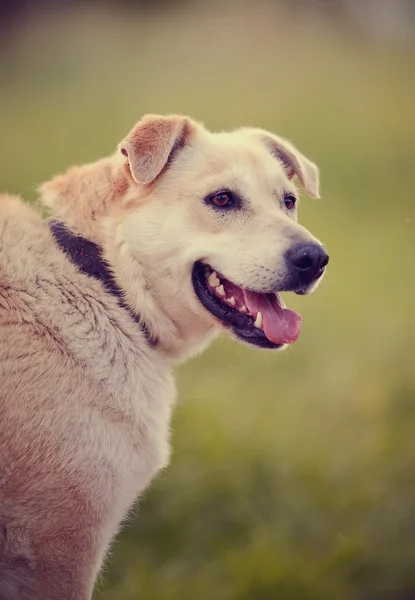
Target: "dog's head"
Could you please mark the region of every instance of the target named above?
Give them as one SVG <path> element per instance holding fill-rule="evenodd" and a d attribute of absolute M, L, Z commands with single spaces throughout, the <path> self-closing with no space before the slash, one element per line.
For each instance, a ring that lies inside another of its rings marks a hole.
<path fill-rule="evenodd" d="M 142 119 L 119 146 L 117 152 L 108 162 L 98 162 L 82 177 L 75 171 L 71 178 L 82 196 L 90 186 L 89 201 L 77 209 L 77 218 L 86 221 L 79 229 L 88 232 L 88 209 L 98 220 L 101 202 L 106 206 L 102 244 L 127 301 L 141 317 L 162 348 L 172 355 L 183 356 L 197 350 L 223 327 L 241 340 L 264 348 L 279 348 L 296 340 L 299 334 L 301 317 L 284 307 L 278 292 L 289 291 L 304 294 L 311 292 L 321 280 L 329 258 L 321 243 L 297 222 L 298 193 L 293 181 L 295 176 L 309 196 L 318 197 L 318 169 L 287 141 L 263 130 L 246 128 L 227 133 L 212 133 L 189 118 L 175 115 L 165 117 L 149 115 Z M 53 190 L 62 185 L 62 179 L 50 182 Z M 65 192 L 72 186 L 67 178 Z"/>
<path fill-rule="evenodd" d="M 239 339 L 265 348 L 279 348 L 298 339 L 301 317 L 284 307 L 278 292 L 287 291 L 305 294 L 315 289 L 324 274 L 328 256 L 321 243 L 297 222 L 298 193 L 293 181 L 295 175 L 309 197 L 319 197 L 318 168 L 301 154 L 288 142 L 263 130 L 246 128 L 229 133 L 210 133 L 205 128 L 185 117 L 175 116 L 166 117 L 148 116 L 139 122 L 120 145 L 119 149 L 132 180 L 129 193 L 128 207 L 123 216 L 123 238 L 131 254 L 142 267 L 148 290 L 153 292 L 155 302 L 186 338 L 186 330 L 199 331 L 223 326 Z"/>

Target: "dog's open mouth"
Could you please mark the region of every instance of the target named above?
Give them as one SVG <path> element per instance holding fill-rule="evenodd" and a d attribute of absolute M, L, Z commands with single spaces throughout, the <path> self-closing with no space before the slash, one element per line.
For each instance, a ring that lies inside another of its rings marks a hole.
<path fill-rule="evenodd" d="M 301 316 L 296 312 L 286 309 L 278 293 L 271 293 L 265 294 L 246 290 L 231 282 L 215 271 L 211 267 L 200 262 L 196 262 L 193 269 L 193 284 L 197 296 L 205 308 L 221 321 L 224 326 L 231 327 L 236 335 L 244 341 L 265 348 L 278 348 L 286 344 L 295 342 L 299 336 L 301 323 Z"/>

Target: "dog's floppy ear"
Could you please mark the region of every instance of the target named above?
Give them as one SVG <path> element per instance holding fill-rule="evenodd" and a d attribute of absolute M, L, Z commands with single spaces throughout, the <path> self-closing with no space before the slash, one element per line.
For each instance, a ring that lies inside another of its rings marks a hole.
<path fill-rule="evenodd" d="M 164 116 L 152 115 L 145 115 L 135 126 L 128 135 L 118 147 L 123 155 L 127 157 L 132 177 L 138 183 L 147 184 L 154 180 L 160 173 L 167 163 L 171 161 L 176 151 L 183 147 L 190 132 L 193 122 L 186 117 L 177 115 Z"/>
<path fill-rule="evenodd" d="M 319 172 L 317 166 L 298 151 L 293 144 L 286 140 L 264 130 L 253 130 L 261 139 L 273 156 L 275 156 L 283 165 L 289 179 L 297 176 L 300 183 L 309 197 L 314 198 L 319 198 Z"/>

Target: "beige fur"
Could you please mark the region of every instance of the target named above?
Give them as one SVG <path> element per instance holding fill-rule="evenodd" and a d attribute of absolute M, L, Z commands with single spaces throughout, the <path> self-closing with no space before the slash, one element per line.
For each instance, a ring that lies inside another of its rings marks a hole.
<path fill-rule="evenodd" d="M 156 345 L 150 345 L 135 321 L 98 282 L 81 273 L 60 250 L 43 220 L 17 197 L 0 196 L 0 454 L 2 462 L 0 477 L 0 600 L 88 600 L 106 550 L 128 509 L 169 457 L 169 422 L 175 394 L 171 371 L 173 362 L 190 356 L 207 345 L 220 330 L 220 324 L 198 301 L 191 283 L 192 264 L 202 258 L 239 285 L 262 291 L 275 287 L 284 275 L 283 253 L 293 242 L 312 242 L 316 239 L 280 206 L 283 189 L 296 194 L 292 179 L 295 174 L 310 196 L 318 196 L 318 169 L 290 144 L 264 131 L 244 129 L 229 133 L 211 134 L 201 125 L 181 116 L 160 117 L 150 116 L 138 123 L 112 156 L 92 164 L 74 168 L 41 186 L 42 199 L 55 215 L 76 232 L 100 244 L 128 303 L 147 327 Z M 206 194 L 225 185 L 235 185 L 250 203 L 245 214 L 220 219 L 202 202 Z"/>

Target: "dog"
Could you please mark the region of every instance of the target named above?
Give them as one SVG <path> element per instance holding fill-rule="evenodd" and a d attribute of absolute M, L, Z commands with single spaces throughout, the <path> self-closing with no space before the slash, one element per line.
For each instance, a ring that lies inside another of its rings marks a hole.
<path fill-rule="evenodd" d="M 264 130 L 246 127 L 230 132 L 213 133 L 186 116 L 147 116 L 140 120 L 111 156 L 87 165 L 74 167 L 40 187 L 40 198 L 53 216 L 46 220 L 18 197 L 0 196 L 0 529 L 0 600 L 89 600 L 107 550 L 128 510 L 169 458 L 169 423 L 176 396 L 171 366 L 204 349 L 222 329 L 237 339 L 260 348 L 280 349 L 298 339 L 302 317 L 284 306 L 278 292 L 311 293 L 322 279 L 329 257 L 323 245 L 297 221 L 298 192 L 294 184 L 295 176 L 308 196 L 319 197 L 319 169 L 289 142 Z"/>

